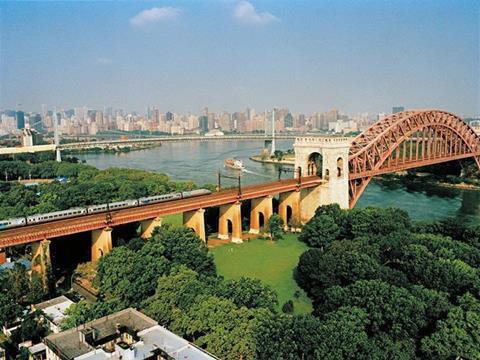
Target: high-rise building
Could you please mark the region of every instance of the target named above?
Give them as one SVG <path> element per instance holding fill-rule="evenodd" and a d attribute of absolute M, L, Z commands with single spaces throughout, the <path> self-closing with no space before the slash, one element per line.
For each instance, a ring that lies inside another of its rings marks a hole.
<path fill-rule="evenodd" d="M 166 121 L 173 121 L 174 119 L 174 117 L 173 112 L 172 114 L 169 110 L 167 113 L 166 111 L 165 118 L 166 116 Z"/>
<path fill-rule="evenodd" d="M 25 128 L 25 119 L 24 112 L 22 111 L 17 111 L 15 114 L 16 121 L 17 127 L 17 129 L 21 129 Z"/>
<path fill-rule="evenodd" d="M 206 133 L 207 131 L 208 133 L 209 127 L 208 116 L 204 115 L 203 115 L 199 117 L 199 126 L 201 131 Z"/>
<path fill-rule="evenodd" d="M 42 118 L 40 114 L 31 114 L 29 117 L 29 123 L 30 129 L 34 129 L 38 132 L 42 132 L 43 130 Z"/>
<path fill-rule="evenodd" d="M 394 106 L 396 107 L 392 107 L 392 112 L 393 114 L 405 111 L 405 108 L 402 106 Z"/>
<path fill-rule="evenodd" d="M 287 128 L 292 128 L 293 126 L 293 120 L 294 120 L 292 115 L 290 112 L 286 114 L 283 119 L 284 127 Z"/>

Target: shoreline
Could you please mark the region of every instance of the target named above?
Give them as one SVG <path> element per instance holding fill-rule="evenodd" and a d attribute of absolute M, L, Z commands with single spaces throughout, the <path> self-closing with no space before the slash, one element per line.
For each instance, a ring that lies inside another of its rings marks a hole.
<path fill-rule="evenodd" d="M 84 149 L 78 149 L 64 150 L 66 155 L 72 155 L 95 154 L 118 154 L 151 149 L 163 146 L 159 143 L 157 144 L 146 144 L 138 145 L 118 146 L 114 146 L 100 147 L 102 146 L 88 148 Z"/>
<path fill-rule="evenodd" d="M 261 157 L 259 156 L 250 156 L 249 159 L 255 162 L 270 164 L 274 164 L 285 165 L 294 166 L 295 164 L 295 162 L 290 160 L 281 160 L 281 161 L 274 159 L 261 159 Z"/>
<path fill-rule="evenodd" d="M 480 185 L 469 184 L 462 182 L 457 184 L 444 182 L 438 180 L 434 180 L 426 179 L 428 180 L 422 183 L 444 188 L 448 188 L 462 190 L 476 191 L 480 191 Z M 417 183 L 422 181 L 415 180 L 411 180 L 405 179 L 405 175 L 395 175 L 391 177 L 380 176 L 374 177 L 379 181 L 383 182 L 396 181 L 400 181 L 404 183 Z M 418 174 L 416 177 L 418 179 L 425 177 Z"/>

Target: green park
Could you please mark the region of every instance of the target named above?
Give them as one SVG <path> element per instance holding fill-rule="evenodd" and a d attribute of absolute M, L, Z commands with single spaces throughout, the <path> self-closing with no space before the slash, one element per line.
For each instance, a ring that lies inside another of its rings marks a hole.
<path fill-rule="evenodd" d="M 294 302 L 294 313 L 310 313 L 312 309 L 311 301 L 309 299 L 295 281 L 293 277 L 293 272 L 298 262 L 299 256 L 308 248 L 306 244 L 299 241 L 297 235 L 289 233 L 283 236 L 283 238 L 275 241 L 261 238 L 250 240 L 241 244 L 230 244 L 217 247 L 212 249 L 218 273 L 228 279 L 237 279 L 243 276 L 258 279 L 273 288 L 277 294 L 280 306 L 290 299 Z"/>

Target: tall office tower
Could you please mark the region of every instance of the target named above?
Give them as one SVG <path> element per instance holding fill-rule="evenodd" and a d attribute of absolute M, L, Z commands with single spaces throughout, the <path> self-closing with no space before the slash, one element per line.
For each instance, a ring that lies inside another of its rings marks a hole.
<path fill-rule="evenodd" d="M 174 116 L 172 112 L 168 111 L 168 113 L 167 111 L 165 115 L 166 117 L 166 121 L 172 121 L 174 120 Z"/>
<path fill-rule="evenodd" d="M 17 127 L 17 129 L 21 129 L 25 128 L 25 116 L 23 111 L 16 111 L 15 115 Z"/>
<path fill-rule="evenodd" d="M 30 129 L 33 129 L 37 131 L 38 132 L 42 132 L 43 130 L 42 118 L 40 114 L 31 114 L 29 117 L 29 123 Z"/>
<path fill-rule="evenodd" d="M 402 106 L 394 106 L 396 107 L 392 107 L 392 112 L 393 114 L 405 111 L 405 108 Z"/>
<path fill-rule="evenodd" d="M 151 111 L 150 116 L 151 117 L 146 120 L 151 120 L 154 124 L 158 126 L 160 119 L 160 113 L 159 109 L 155 108 L 152 110 Z"/>
<path fill-rule="evenodd" d="M 334 122 L 338 120 L 339 118 L 339 113 L 337 109 L 333 108 L 330 112 L 329 110 L 327 117 L 328 117 L 328 122 Z"/>
<path fill-rule="evenodd" d="M 103 130 L 105 127 L 104 119 L 104 115 L 102 111 L 97 111 L 95 114 L 95 122 L 98 130 Z"/>
<path fill-rule="evenodd" d="M 284 127 L 285 128 L 292 128 L 294 120 L 292 115 L 290 112 L 286 114 L 283 119 Z"/>
<path fill-rule="evenodd" d="M 206 133 L 207 131 L 208 133 L 209 127 L 208 116 L 204 115 L 203 115 L 199 117 L 199 126 L 201 131 Z"/>
<path fill-rule="evenodd" d="M 219 125 L 222 130 L 229 131 L 231 130 L 230 115 L 228 112 L 222 112 L 220 115 L 218 120 L 219 124 Z"/>
<path fill-rule="evenodd" d="M 74 110 L 74 114 L 77 120 L 78 121 L 83 122 L 85 116 L 84 109 L 83 107 L 75 107 Z"/>
<path fill-rule="evenodd" d="M 297 122 L 296 127 L 303 126 L 306 124 L 306 118 L 304 114 L 300 114 L 299 113 Z"/>

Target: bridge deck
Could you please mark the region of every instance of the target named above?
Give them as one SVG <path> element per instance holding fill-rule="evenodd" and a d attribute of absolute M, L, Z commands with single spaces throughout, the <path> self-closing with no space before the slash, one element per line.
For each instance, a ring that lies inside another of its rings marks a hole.
<path fill-rule="evenodd" d="M 112 227 L 128 223 L 150 219 L 161 216 L 228 204 L 250 199 L 302 189 L 314 187 L 323 184 L 324 180 L 315 176 L 302 178 L 299 186 L 296 179 L 284 180 L 242 187 L 242 194 L 239 200 L 237 189 L 224 190 L 207 195 L 155 204 L 134 207 L 111 212 L 111 219 L 107 219 L 107 213 L 102 213 L 82 216 L 61 220 L 0 231 L 0 248 L 18 245 L 37 241 L 105 228 L 107 225 Z"/>

